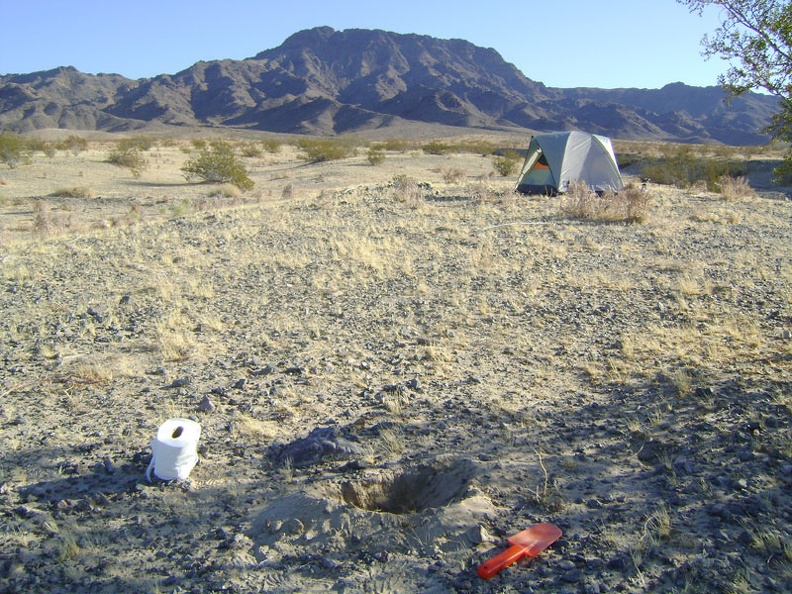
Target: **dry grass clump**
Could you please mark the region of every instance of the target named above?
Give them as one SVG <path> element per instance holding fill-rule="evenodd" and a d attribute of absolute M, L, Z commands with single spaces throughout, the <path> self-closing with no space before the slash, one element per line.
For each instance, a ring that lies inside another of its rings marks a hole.
<path fill-rule="evenodd" d="M 50 194 L 54 197 L 77 198 L 89 199 L 94 197 L 94 193 L 90 188 L 84 187 L 64 187 L 56 190 Z"/>
<path fill-rule="evenodd" d="M 459 183 L 464 180 L 467 174 L 464 170 L 460 168 L 456 168 L 452 167 L 452 168 L 443 169 L 442 172 L 443 179 L 445 182 L 450 184 Z"/>
<path fill-rule="evenodd" d="M 242 195 L 242 190 L 236 186 L 230 183 L 223 183 L 210 190 L 208 197 L 213 198 L 237 198 Z"/>
<path fill-rule="evenodd" d="M 417 208 L 423 201 L 423 192 L 418 182 L 414 178 L 404 175 L 396 175 L 392 181 L 392 186 L 395 192 L 395 200 L 405 204 L 413 208 Z"/>
<path fill-rule="evenodd" d="M 757 198 L 758 194 L 748 183 L 744 177 L 734 177 L 726 175 L 719 178 L 718 187 L 723 200 L 730 201 L 748 198 Z"/>
<path fill-rule="evenodd" d="M 651 200 L 651 194 L 643 187 L 630 186 L 619 192 L 606 192 L 601 194 L 594 191 L 585 184 L 574 184 L 561 201 L 561 210 L 570 217 L 605 222 L 624 222 L 628 223 L 645 222 Z"/>

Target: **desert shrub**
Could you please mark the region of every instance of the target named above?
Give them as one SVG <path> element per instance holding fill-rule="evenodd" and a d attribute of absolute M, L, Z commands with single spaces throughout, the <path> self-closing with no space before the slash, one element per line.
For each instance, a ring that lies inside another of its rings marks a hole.
<path fill-rule="evenodd" d="M 54 144 L 38 139 L 27 139 L 26 141 L 27 148 L 30 153 L 37 152 L 41 152 L 46 156 L 52 158 L 56 152 L 56 148 Z"/>
<path fill-rule="evenodd" d="M 748 198 L 755 198 L 758 196 L 756 192 L 748 183 L 744 177 L 734 177 L 726 175 L 720 178 L 718 182 L 718 190 L 724 200 L 730 201 Z"/>
<path fill-rule="evenodd" d="M 686 188 L 700 181 L 705 182 L 709 190 L 716 191 L 719 179 L 724 176 L 735 176 L 744 175 L 746 171 L 746 164 L 741 161 L 706 157 L 696 154 L 690 146 L 670 147 L 665 148 L 661 157 L 649 160 L 643 167 L 641 173 L 642 177 L 651 179 L 656 183 L 667 185 L 672 185 L 679 188 Z"/>
<path fill-rule="evenodd" d="M 446 143 L 438 141 L 432 141 L 425 144 L 421 147 L 424 153 L 432 155 L 442 155 L 446 154 L 450 151 L 451 147 Z"/>
<path fill-rule="evenodd" d="M 478 203 L 493 202 L 498 199 L 498 194 L 487 184 L 482 180 L 477 183 L 470 186 L 467 191 L 470 196 L 472 201 Z"/>
<path fill-rule="evenodd" d="M 262 146 L 265 151 L 269 153 L 274 154 L 280 152 L 282 145 L 280 141 L 273 139 L 267 139 L 262 141 Z"/>
<path fill-rule="evenodd" d="M 57 143 L 55 147 L 59 150 L 66 150 L 70 151 L 75 155 L 88 149 L 88 143 L 86 139 L 75 135 L 69 135 L 67 138 Z"/>
<path fill-rule="evenodd" d="M 642 222 L 646 220 L 651 199 L 651 195 L 645 188 L 630 186 L 617 193 L 613 192 L 597 193 L 585 184 L 576 184 L 571 186 L 561 201 L 561 210 L 570 217 L 582 219 L 606 222 L 625 222 L 629 223 Z"/>
<path fill-rule="evenodd" d="M 413 178 L 403 174 L 394 176 L 391 184 L 394 189 L 394 196 L 397 201 L 406 204 L 412 208 L 417 208 L 423 199 L 423 193 L 419 183 Z"/>
<path fill-rule="evenodd" d="M 305 154 L 300 157 L 310 162 L 315 163 L 343 159 L 353 154 L 354 150 L 350 143 L 339 139 L 301 139 L 297 144 L 298 148 Z"/>
<path fill-rule="evenodd" d="M 373 166 L 379 165 L 383 163 L 385 159 L 385 152 L 384 148 L 380 145 L 371 145 L 368 150 L 367 155 L 367 161 Z"/>
<path fill-rule="evenodd" d="M 60 188 L 54 191 L 51 195 L 55 197 L 82 198 L 94 198 L 94 192 L 90 188 L 84 187 L 63 187 L 65 188 Z"/>
<path fill-rule="evenodd" d="M 405 152 L 413 148 L 413 144 L 405 140 L 395 139 L 389 139 L 382 142 L 381 145 L 384 150 L 394 152 Z"/>
<path fill-rule="evenodd" d="M 119 149 L 123 151 L 136 150 L 144 152 L 150 150 L 155 144 L 155 140 L 150 137 L 140 135 L 121 139 L 118 141 L 117 145 Z"/>
<path fill-rule="evenodd" d="M 147 162 L 140 149 L 133 145 L 123 142 L 119 142 L 116 147 L 109 153 L 107 161 L 112 164 L 122 167 L 128 168 L 132 173 L 134 177 L 139 177 L 141 173 L 147 166 Z"/>
<path fill-rule="evenodd" d="M 230 183 L 222 183 L 211 190 L 208 194 L 208 198 L 235 198 L 241 196 L 241 189 Z"/>
<path fill-rule="evenodd" d="M 255 143 L 250 142 L 240 143 L 239 150 L 241 156 L 249 158 L 254 158 L 261 157 L 263 148 Z"/>
<path fill-rule="evenodd" d="M 248 171 L 235 152 L 233 146 L 227 142 L 215 140 L 208 143 L 197 144 L 190 158 L 181 169 L 185 177 L 189 181 L 196 179 L 209 183 L 229 183 L 246 192 L 254 187 L 254 183 L 248 176 Z"/>
<path fill-rule="evenodd" d="M 478 154 L 484 156 L 488 156 L 494 154 L 498 148 L 492 142 L 482 139 L 473 139 L 471 140 L 467 140 L 457 143 L 452 147 L 454 152 Z"/>
<path fill-rule="evenodd" d="M 452 184 L 461 182 L 463 180 L 467 177 L 465 170 L 458 168 L 445 168 L 441 170 L 443 180 L 447 183 Z"/>
<path fill-rule="evenodd" d="M 504 177 L 512 176 L 516 173 L 520 165 L 521 157 L 516 151 L 509 150 L 500 155 L 493 156 L 493 167 L 498 174 Z"/>
<path fill-rule="evenodd" d="M 0 161 L 12 169 L 29 158 L 30 149 L 24 138 L 16 134 L 8 132 L 0 133 Z"/>

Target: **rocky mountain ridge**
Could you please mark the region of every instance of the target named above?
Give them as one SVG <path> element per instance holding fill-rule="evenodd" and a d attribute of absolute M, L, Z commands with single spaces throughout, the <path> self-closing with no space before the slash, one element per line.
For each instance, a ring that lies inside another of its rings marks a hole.
<path fill-rule="evenodd" d="M 761 131 L 777 108 L 774 97 L 750 93 L 729 103 L 719 87 L 698 88 L 675 82 L 660 89 L 633 89 L 551 88 L 528 78 L 495 50 L 479 47 L 461 39 L 443 40 L 427 36 L 358 29 L 338 31 L 326 26 L 292 34 L 282 45 L 243 60 L 201 61 L 178 73 L 134 81 L 117 74 L 84 74 L 70 67 L 28 74 L 0 75 L 0 129 L 26 132 L 42 128 L 129 131 L 160 125 L 226 127 L 301 134 L 336 134 L 397 125 L 406 120 L 472 128 L 540 131 L 581 129 L 618 138 L 737 144 L 760 144 L 768 141 Z"/>

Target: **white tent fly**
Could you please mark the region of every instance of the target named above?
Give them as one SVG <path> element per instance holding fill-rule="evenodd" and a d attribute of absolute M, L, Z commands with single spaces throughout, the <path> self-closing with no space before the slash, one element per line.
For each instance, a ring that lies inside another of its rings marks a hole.
<path fill-rule="evenodd" d="M 540 194 L 553 195 L 567 191 L 569 186 L 578 183 L 584 183 L 596 192 L 623 190 L 623 183 L 610 138 L 577 131 L 569 131 L 536 135 L 531 140 L 526 158 L 519 177 L 517 191 L 526 194 Z"/>

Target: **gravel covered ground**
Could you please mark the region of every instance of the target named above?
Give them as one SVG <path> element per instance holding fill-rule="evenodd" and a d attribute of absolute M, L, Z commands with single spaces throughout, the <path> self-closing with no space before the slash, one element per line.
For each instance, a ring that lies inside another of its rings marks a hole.
<path fill-rule="evenodd" d="M 177 170 L 185 156 L 175 147 L 158 149 L 141 179 L 103 162 L 101 147 L 79 155 L 43 156 L 0 177 L 0 591 L 6 592 L 746 592 L 784 591 L 792 579 L 792 201 L 779 191 L 729 202 L 711 193 L 648 186 L 651 205 L 647 222 L 628 225 L 571 219 L 559 209 L 559 199 L 514 197 L 509 180 L 488 177 L 492 161 L 478 155 L 389 154 L 383 166 L 370 167 L 362 156 L 331 163 L 307 165 L 287 151 L 250 163 L 256 187 L 251 194 L 209 198 L 207 186 L 183 183 Z M 160 423 L 177 416 L 201 423 L 200 461 L 185 483 L 146 482 L 152 440 Z M 475 568 L 505 547 L 507 537 L 541 521 L 561 527 L 564 536 L 537 558 L 483 581 Z M 78 184 L 91 190 L 83 197 L 52 197 L 56 188 Z M 422 182 L 406 189 L 397 174 Z"/>

